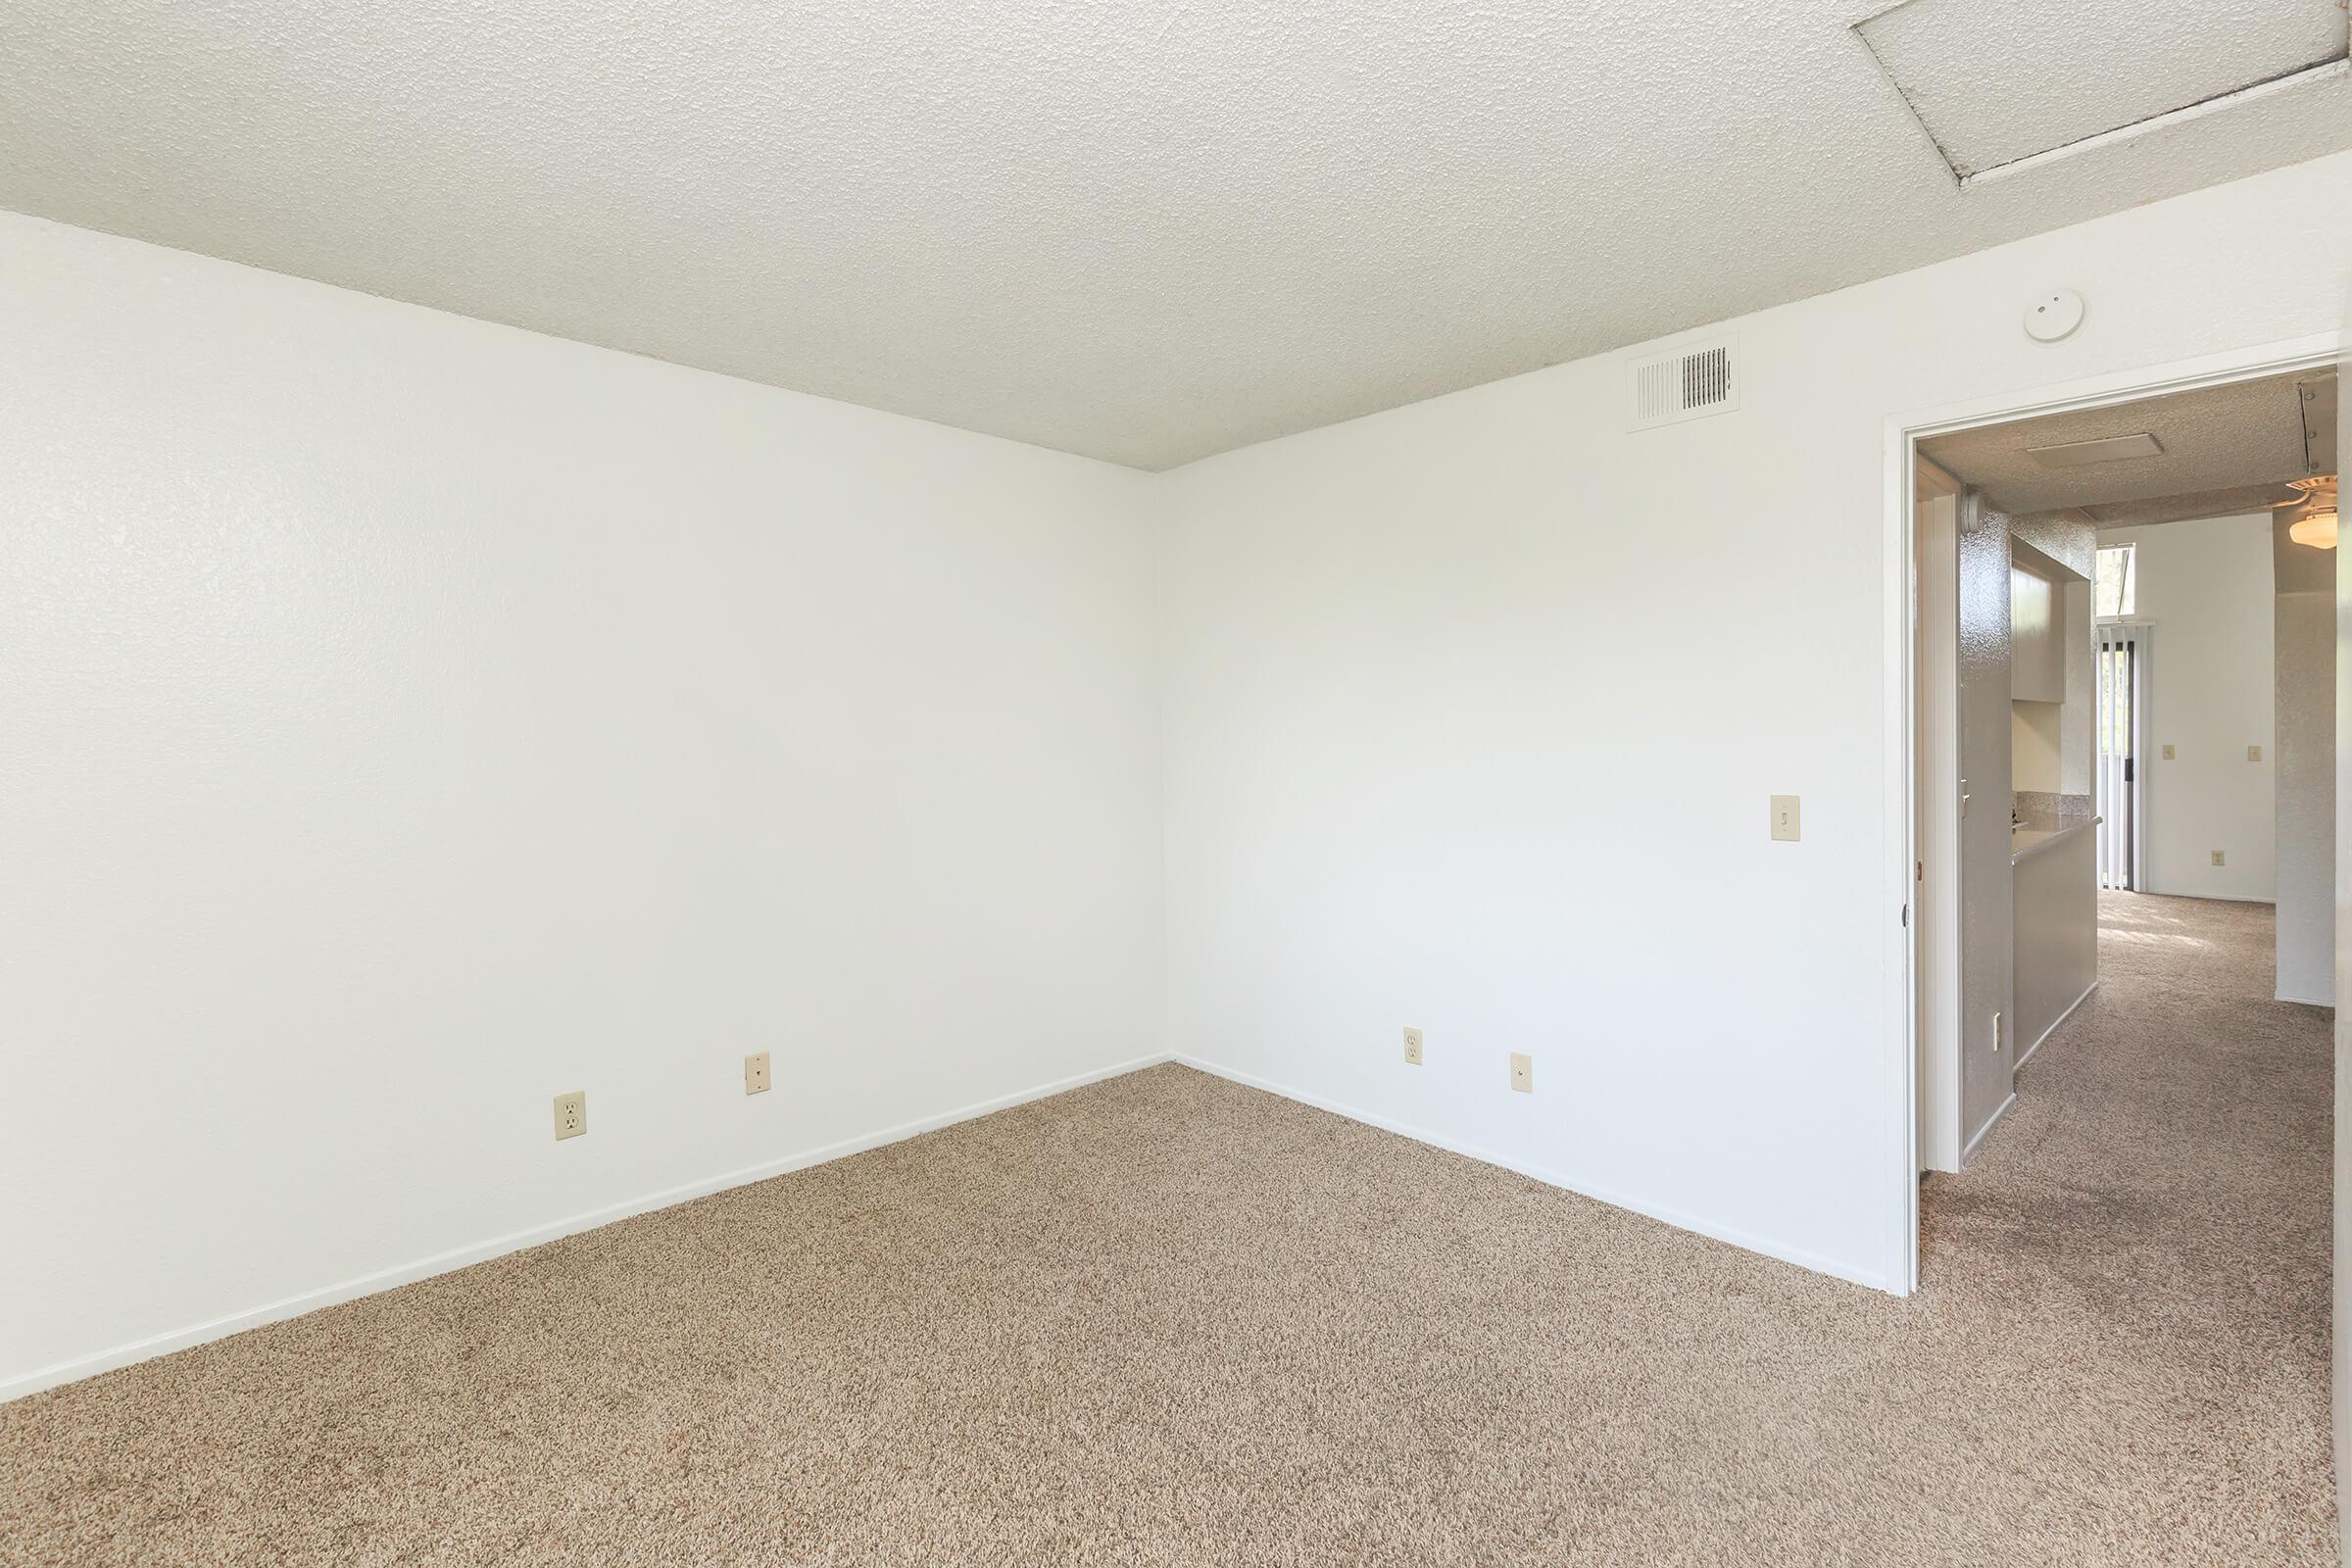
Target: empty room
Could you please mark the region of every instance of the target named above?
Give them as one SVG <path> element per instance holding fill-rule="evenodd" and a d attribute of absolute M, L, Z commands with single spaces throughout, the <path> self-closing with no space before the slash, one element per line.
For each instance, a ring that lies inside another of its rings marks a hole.
<path fill-rule="evenodd" d="M 18 0 L 0 6 L 0 1565 L 2346 1564 L 2333 1467 L 2352 1394 L 2333 1348 L 2343 1278 L 2341 598 L 2332 556 L 2352 330 L 2352 66 L 2341 0 L 1779 0 L 1755 7 L 1017 5 Z"/>

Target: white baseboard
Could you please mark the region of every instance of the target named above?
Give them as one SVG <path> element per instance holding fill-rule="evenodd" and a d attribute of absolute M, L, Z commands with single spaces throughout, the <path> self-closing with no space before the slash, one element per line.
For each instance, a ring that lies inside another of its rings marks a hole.
<path fill-rule="evenodd" d="M 2211 902 L 2248 903 L 2268 906 L 2276 904 L 2275 896 L 2203 892 L 2179 892 L 2151 887 L 2142 887 L 2125 891 L 2152 897 L 2176 898 Z"/>
<path fill-rule="evenodd" d="M 2281 992 L 2275 996 L 2276 1001 L 2297 1004 L 2330 1007 L 2335 1006 L 2335 999 L 2331 996 L 2312 998 L 2289 996 Z"/>
<path fill-rule="evenodd" d="M 1964 1168 L 1968 1159 L 1996 1125 L 2018 1102 L 2014 1089 L 1987 1120 L 1967 1142 L 1961 1152 L 1960 1163 Z"/>
<path fill-rule="evenodd" d="M 2099 981 L 2095 980 L 2072 1003 L 2061 1013 L 2017 1058 L 2011 1071 L 2021 1070 L 2032 1056 L 2050 1036 L 2056 1032 L 2090 996 L 2098 987 Z"/>
<path fill-rule="evenodd" d="M 1883 1272 L 1857 1268 L 1839 1260 L 1692 1216 L 1425 1129 L 1374 1114 L 1349 1105 L 1178 1052 L 1173 1058 L 1184 1065 L 1506 1170 L 1718 1241 L 1855 1284 L 1894 1294 Z"/>
<path fill-rule="evenodd" d="M 740 1169 L 703 1179 L 432 1255 L 207 1321 L 65 1361 L 0 1382 L 0 1403 L 168 1353 L 411 1283 L 642 1214 L 860 1152 L 1001 1110 L 1169 1061 L 1173 1054 L 1163 1052 L 1069 1077 Z"/>

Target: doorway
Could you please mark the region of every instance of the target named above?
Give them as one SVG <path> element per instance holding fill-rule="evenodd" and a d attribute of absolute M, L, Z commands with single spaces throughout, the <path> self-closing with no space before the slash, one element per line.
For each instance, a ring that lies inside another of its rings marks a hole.
<path fill-rule="evenodd" d="M 1941 765 L 1933 725 L 1957 723 L 1957 692 L 1939 688 L 1934 669 L 1943 633 L 1920 619 L 1921 596 L 1939 564 L 1922 555 L 1923 478 L 1936 471 L 1920 447 L 1943 437 L 2058 414 L 2086 414 L 2161 397 L 2299 372 L 2332 370 L 2349 335 L 2330 333 L 2283 344 L 2050 388 L 2037 396 L 1995 400 L 1888 422 L 1887 507 L 1899 523 L 1887 580 L 1889 635 L 1900 656 L 1889 667 L 1888 708 L 1909 742 L 1888 778 L 1890 806 L 1906 829 L 1889 844 L 1887 874 L 1895 896 L 1888 925 L 1897 981 L 1888 1007 L 1902 1046 L 1894 1078 L 1899 1104 L 1899 1194 L 1890 1225 L 1894 1287 L 1903 1295 L 1920 1286 L 1921 1173 L 1936 1143 L 1931 1120 L 1937 1102 L 1950 1102 L 1953 1075 L 1937 1053 L 1937 1019 L 1951 1010 L 1962 947 L 1962 882 L 1949 820 L 1936 811 Z M 2103 884 L 2135 891 L 2147 885 L 2147 814 L 2162 796 L 2149 777 L 2147 702 L 2154 687 L 2154 629 L 2104 620 L 2083 649 L 2081 788 L 2050 793 L 2079 794 L 2103 832 L 2082 839 L 2084 893 L 2094 906 Z M 1982 1049 L 1998 1048 L 2011 1069 L 2042 1037 L 2020 1034 L 2015 1004 L 2001 1007 Z M 2104 658 L 2111 686 L 2105 704 L 2097 701 L 2089 670 Z M 1981 779 L 1971 776 L 1965 791 L 1950 779 L 1950 793 L 1974 808 Z M 2093 749 L 2101 715 L 2117 726 Z"/>

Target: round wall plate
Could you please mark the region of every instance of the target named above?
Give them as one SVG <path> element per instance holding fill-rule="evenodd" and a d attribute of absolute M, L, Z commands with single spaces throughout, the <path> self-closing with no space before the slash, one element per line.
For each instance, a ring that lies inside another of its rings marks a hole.
<path fill-rule="evenodd" d="M 2025 313 L 2024 324 L 2027 334 L 2037 342 L 2056 342 L 2069 336 L 2080 327 L 2086 313 L 2082 295 L 2071 289 L 2058 289 L 2034 302 Z"/>

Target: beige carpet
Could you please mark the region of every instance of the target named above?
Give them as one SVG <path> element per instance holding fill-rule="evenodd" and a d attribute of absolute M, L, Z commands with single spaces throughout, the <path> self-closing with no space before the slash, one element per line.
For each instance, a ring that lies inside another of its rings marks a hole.
<path fill-rule="evenodd" d="M 2270 1003 L 2268 909 L 2125 898 L 2101 949 L 2110 983 L 2027 1068 L 2021 1104 L 1966 1176 L 1930 1186 L 1927 1295 L 1901 1303 L 1179 1067 L 1160 1068 L 0 1407 L 0 1559 L 57 1564 L 2333 1564 L 2327 1413 L 2328 1013 Z"/>

